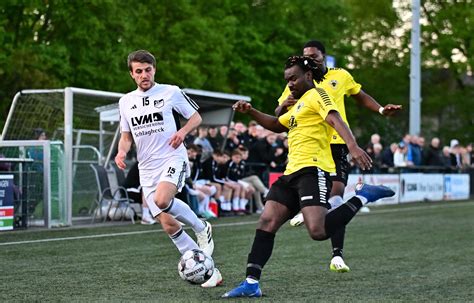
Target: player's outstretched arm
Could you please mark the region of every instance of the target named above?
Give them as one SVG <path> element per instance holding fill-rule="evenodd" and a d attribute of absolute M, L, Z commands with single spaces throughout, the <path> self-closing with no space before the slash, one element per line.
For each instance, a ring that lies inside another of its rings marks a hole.
<path fill-rule="evenodd" d="M 359 104 L 375 112 L 379 112 L 381 114 L 385 116 L 391 116 L 398 112 L 402 109 L 402 105 L 398 105 L 388 104 L 383 107 L 371 96 L 366 93 L 362 90 L 357 94 L 351 96 L 356 99 Z"/>
<path fill-rule="evenodd" d="M 369 170 L 372 166 L 372 160 L 368 154 L 362 149 L 358 145 L 355 138 L 346 123 L 342 119 L 339 113 L 333 110 L 334 111 L 330 111 L 325 120 L 335 129 L 344 141 L 345 141 L 353 160 L 364 170 Z"/>
<path fill-rule="evenodd" d="M 279 122 L 277 117 L 271 116 L 261 112 L 253 108 L 250 103 L 241 100 L 235 103 L 232 108 L 236 111 L 243 113 L 248 114 L 254 118 L 257 122 L 265 128 L 274 132 L 278 133 L 288 131 L 288 129 Z"/>
<path fill-rule="evenodd" d="M 181 145 L 185 138 L 188 133 L 189 133 L 200 125 L 202 121 L 202 118 L 198 112 L 196 111 L 189 119 L 184 126 L 173 135 L 170 139 L 169 145 L 176 149 L 177 148 Z"/>
<path fill-rule="evenodd" d="M 125 159 L 127 154 L 130 149 L 133 142 L 133 140 L 132 136 L 130 132 L 122 132 L 121 135 L 118 146 L 118 152 L 115 158 L 115 162 L 120 169 L 124 170 L 126 167 Z"/>

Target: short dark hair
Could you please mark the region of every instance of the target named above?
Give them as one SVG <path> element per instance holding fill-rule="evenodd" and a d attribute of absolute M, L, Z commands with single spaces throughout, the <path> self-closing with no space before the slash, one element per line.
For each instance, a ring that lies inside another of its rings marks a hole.
<path fill-rule="evenodd" d="M 306 42 L 303 48 L 314 47 L 321 51 L 324 54 L 326 54 L 326 51 L 324 45 L 319 41 L 315 40 L 311 40 L 311 41 Z"/>
<path fill-rule="evenodd" d="M 149 52 L 145 50 L 138 50 L 133 52 L 132 52 L 128 55 L 127 62 L 129 70 L 132 71 L 132 62 L 147 63 L 151 64 L 154 67 L 156 67 L 156 60 L 154 56 Z"/>
<path fill-rule="evenodd" d="M 292 56 L 287 59 L 287 61 L 285 65 L 285 70 L 292 67 L 296 65 L 300 67 L 305 73 L 309 71 L 311 71 L 314 82 L 315 80 L 318 84 L 319 83 L 326 78 L 324 76 L 325 73 L 318 65 L 314 60 L 313 58 L 306 56 Z"/>

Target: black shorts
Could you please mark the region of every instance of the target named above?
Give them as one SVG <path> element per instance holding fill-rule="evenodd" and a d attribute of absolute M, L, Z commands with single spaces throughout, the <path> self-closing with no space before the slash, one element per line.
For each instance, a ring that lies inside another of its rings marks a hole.
<path fill-rule="evenodd" d="M 342 182 L 346 187 L 348 180 L 349 172 L 351 167 L 348 159 L 349 153 L 347 146 L 344 144 L 332 144 L 330 145 L 333 158 L 336 168 L 336 175 L 331 175 L 330 177 L 331 181 L 337 181 Z"/>
<path fill-rule="evenodd" d="M 269 192 L 266 197 L 265 201 L 271 200 L 282 204 L 289 208 L 293 216 L 297 214 L 302 207 L 317 205 L 330 209 L 328 201 L 331 188 L 331 183 L 328 173 L 316 167 L 306 167 L 292 174 L 280 176 L 272 185 Z"/>

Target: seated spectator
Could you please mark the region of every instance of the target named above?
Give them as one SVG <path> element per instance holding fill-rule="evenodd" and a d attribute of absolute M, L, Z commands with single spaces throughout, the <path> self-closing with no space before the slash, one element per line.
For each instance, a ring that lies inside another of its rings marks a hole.
<path fill-rule="evenodd" d="M 439 138 L 435 137 L 434 138 L 433 137 L 429 146 L 424 153 L 424 162 L 423 160 L 424 165 L 431 166 L 444 166 L 444 162 L 441 148 L 440 147 L 440 142 Z"/>
<path fill-rule="evenodd" d="M 255 204 L 256 208 L 256 213 L 262 213 L 264 206 L 262 202 L 262 197 L 265 197 L 269 190 L 258 176 L 253 174 L 249 174 L 249 171 L 246 165 L 246 161 L 248 158 L 249 153 L 247 147 L 240 147 L 239 150 L 242 156 L 242 162 L 245 167 L 245 177 L 241 179 L 241 180 L 250 184 L 255 188 L 255 192 L 253 194 L 253 200 Z"/>
<path fill-rule="evenodd" d="M 131 199 L 136 203 L 141 203 L 142 213 L 141 224 L 146 225 L 152 225 L 156 223 L 155 219 L 152 216 L 145 201 L 142 196 L 143 195 L 140 183 L 139 171 L 138 166 L 138 162 L 135 162 L 131 167 L 125 179 L 124 183 L 118 185 L 125 188 L 130 199 Z"/>
<path fill-rule="evenodd" d="M 226 178 L 228 183 L 234 183 L 235 186 L 240 186 L 240 195 L 239 200 L 233 198 L 232 205 L 233 211 L 238 214 L 245 214 L 248 202 L 255 190 L 251 184 L 242 180 L 245 175 L 245 164 L 242 160 L 242 156 L 239 150 L 237 149 L 232 152 L 230 161 L 226 164 L 228 165 Z"/>

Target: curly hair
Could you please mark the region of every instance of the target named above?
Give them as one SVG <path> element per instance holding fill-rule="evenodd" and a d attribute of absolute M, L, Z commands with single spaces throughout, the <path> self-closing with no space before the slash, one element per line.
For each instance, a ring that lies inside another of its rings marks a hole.
<path fill-rule="evenodd" d="M 292 56 L 287 59 L 285 66 L 285 70 L 292 67 L 296 65 L 298 66 L 305 72 L 311 71 L 312 73 L 313 80 L 319 83 L 325 79 L 324 75 L 325 73 L 321 68 L 314 60 L 313 58 L 306 56 Z"/>

